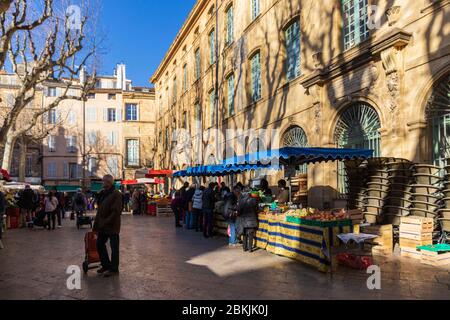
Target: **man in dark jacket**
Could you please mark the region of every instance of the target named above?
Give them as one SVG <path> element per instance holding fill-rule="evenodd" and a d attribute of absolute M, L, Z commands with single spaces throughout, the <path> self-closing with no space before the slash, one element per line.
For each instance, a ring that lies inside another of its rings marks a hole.
<path fill-rule="evenodd" d="M 236 223 L 237 235 L 239 236 L 243 235 L 243 250 L 252 252 L 254 245 L 254 239 L 256 235 L 256 231 L 258 227 L 257 204 L 255 199 L 251 197 L 249 193 L 243 193 L 239 188 L 235 188 L 234 193 L 237 199 L 237 216 Z"/>
<path fill-rule="evenodd" d="M 31 189 L 30 185 L 26 185 L 24 190 L 20 195 L 19 201 L 18 202 L 18 206 L 19 206 L 21 210 L 20 217 L 20 224 L 22 228 L 27 226 L 26 225 L 26 219 L 27 217 L 31 218 L 31 214 L 34 208 L 35 204 L 35 194 L 33 190 Z"/>
<path fill-rule="evenodd" d="M 214 219 L 213 219 L 215 203 L 215 192 L 214 194 L 215 183 L 211 182 L 206 190 L 203 192 L 202 205 L 204 220 L 204 226 L 203 233 L 205 238 L 211 237 L 213 232 L 213 227 Z"/>
<path fill-rule="evenodd" d="M 100 258 L 102 267 L 97 271 L 99 274 L 103 274 L 107 277 L 119 273 L 119 237 L 121 224 L 122 202 L 122 196 L 120 192 L 114 188 L 114 178 L 110 175 L 103 176 L 103 189 L 98 196 L 98 205 L 97 214 L 95 218 L 93 230 L 98 233 L 97 248 Z M 110 243 L 111 249 L 111 259 L 109 258 L 106 243 L 109 239 Z"/>

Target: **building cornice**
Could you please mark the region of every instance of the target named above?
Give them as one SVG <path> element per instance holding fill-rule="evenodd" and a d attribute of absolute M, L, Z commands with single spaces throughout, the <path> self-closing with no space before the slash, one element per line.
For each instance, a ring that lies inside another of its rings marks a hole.
<path fill-rule="evenodd" d="M 379 39 L 370 38 L 359 45 L 339 55 L 335 58 L 326 66 L 317 70 L 308 76 L 304 78 L 301 84 L 306 88 L 309 88 L 315 85 L 322 85 L 326 82 L 349 72 L 371 61 L 375 56 L 379 56 L 383 51 L 393 47 L 400 48 L 407 46 L 410 42 L 412 38 L 412 34 L 400 29 L 396 28 L 389 32 L 383 35 Z"/>
<path fill-rule="evenodd" d="M 167 66 L 181 45 L 183 41 L 189 33 L 196 22 L 205 8 L 209 1 L 210 0 L 197 0 L 197 1 L 183 25 L 172 43 L 162 61 L 155 72 L 150 78 L 150 83 L 156 83 L 159 79 Z"/>

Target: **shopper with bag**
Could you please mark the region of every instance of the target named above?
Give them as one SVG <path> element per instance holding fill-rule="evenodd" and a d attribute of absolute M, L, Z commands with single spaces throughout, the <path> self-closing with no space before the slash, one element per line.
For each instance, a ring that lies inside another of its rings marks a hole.
<path fill-rule="evenodd" d="M 97 244 L 97 248 L 101 262 L 101 268 L 97 272 L 98 274 L 102 274 L 106 277 L 118 274 L 119 270 L 119 250 L 122 207 L 122 193 L 114 188 L 114 177 L 110 175 L 105 175 L 103 178 L 103 189 L 98 196 L 98 208 L 93 227 L 93 231 L 98 233 Z M 111 257 L 110 259 L 106 245 L 109 239 L 111 250 Z"/>
<path fill-rule="evenodd" d="M 237 186 L 233 188 L 233 192 L 229 192 L 224 194 L 224 203 L 225 201 L 223 212 L 223 216 L 225 220 L 226 220 L 228 224 L 228 228 L 227 233 L 229 237 L 229 246 L 232 247 L 236 246 L 238 244 L 236 232 L 236 227 L 237 205 L 237 198 L 236 194 L 242 190 Z"/>
<path fill-rule="evenodd" d="M 251 252 L 253 251 L 254 244 L 254 240 L 256 236 L 256 231 L 258 227 L 257 204 L 256 200 L 250 196 L 250 193 L 246 192 L 244 193 L 240 187 L 234 189 L 234 193 L 237 199 L 236 226 L 237 233 L 238 237 L 242 235 L 243 237 L 243 250 Z"/>
<path fill-rule="evenodd" d="M 59 202 L 55 195 L 54 191 L 53 190 L 48 193 L 44 200 L 44 207 L 45 211 L 48 221 L 48 230 L 55 230 L 56 224 L 56 216 Z"/>
<path fill-rule="evenodd" d="M 194 223 L 195 231 L 198 232 L 203 230 L 203 216 L 202 211 L 203 199 L 203 193 L 205 189 L 202 185 L 198 186 L 192 198 L 192 216 Z"/>

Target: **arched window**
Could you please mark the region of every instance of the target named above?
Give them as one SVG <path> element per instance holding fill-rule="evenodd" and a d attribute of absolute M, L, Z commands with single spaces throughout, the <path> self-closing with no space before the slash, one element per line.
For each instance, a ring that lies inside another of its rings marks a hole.
<path fill-rule="evenodd" d="M 334 138 L 338 148 L 350 148 L 369 149 L 374 150 L 374 156 L 377 157 L 381 156 L 381 141 L 380 130 L 381 126 L 380 119 L 375 109 L 369 105 L 363 102 L 357 102 L 347 107 L 341 115 L 336 126 Z M 341 161 L 338 166 L 338 188 L 341 193 L 347 193 L 345 168 Z"/>
<path fill-rule="evenodd" d="M 305 132 L 301 127 L 297 126 L 292 126 L 283 134 L 282 145 L 285 147 L 306 147 L 308 146 L 308 142 L 307 137 Z M 307 163 L 296 168 L 296 174 L 303 174 L 307 173 Z"/>
<path fill-rule="evenodd" d="M 443 78 L 444 79 L 439 80 L 433 90 L 428 103 L 427 116 L 431 131 L 432 144 L 431 142 L 432 160 L 433 164 L 437 166 L 443 167 L 447 164 L 445 159 L 450 158 L 450 73 Z"/>

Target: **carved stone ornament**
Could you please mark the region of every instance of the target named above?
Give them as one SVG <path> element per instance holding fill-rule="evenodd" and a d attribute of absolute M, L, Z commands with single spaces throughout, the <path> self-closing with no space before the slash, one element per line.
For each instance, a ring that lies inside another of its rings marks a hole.
<path fill-rule="evenodd" d="M 386 15 L 388 19 L 389 26 L 391 26 L 395 25 L 398 20 L 400 16 L 401 7 L 399 6 L 392 6 L 386 11 Z"/>
<path fill-rule="evenodd" d="M 315 69 L 322 69 L 324 67 L 323 64 L 322 56 L 322 52 L 317 52 L 312 55 L 312 56 Z"/>
<path fill-rule="evenodd" d="M 383 67 L 385 71 L 386 75 L 386 82 L 388 93 L 390 97 L 389 106 L 391 112 L 394 112 L 398 105 L 398 100 L 400 93 L 400 83 L 399 62 L 400 58 L 399 55 L 399 51 L 396 47 L 392 47 L 381 52 L 381 56 Z"/>
<path fill-rule="evenodd" d="M 313 104 L 320 103 L 321 101 L 321 95 L 323 87 L 321 85 L 317 84 L 308 88 L 307 92 L 311 97 L 313 101 Z"/>
<path fill-rule="evenodd" d="M 314 105 L 314 109 L 315 127 L 315 133 L 316 135 L 320 135 L 321 133 L 321 129 L 322 111 L 322 105 L 321 103 L 317 103 Z"/>

